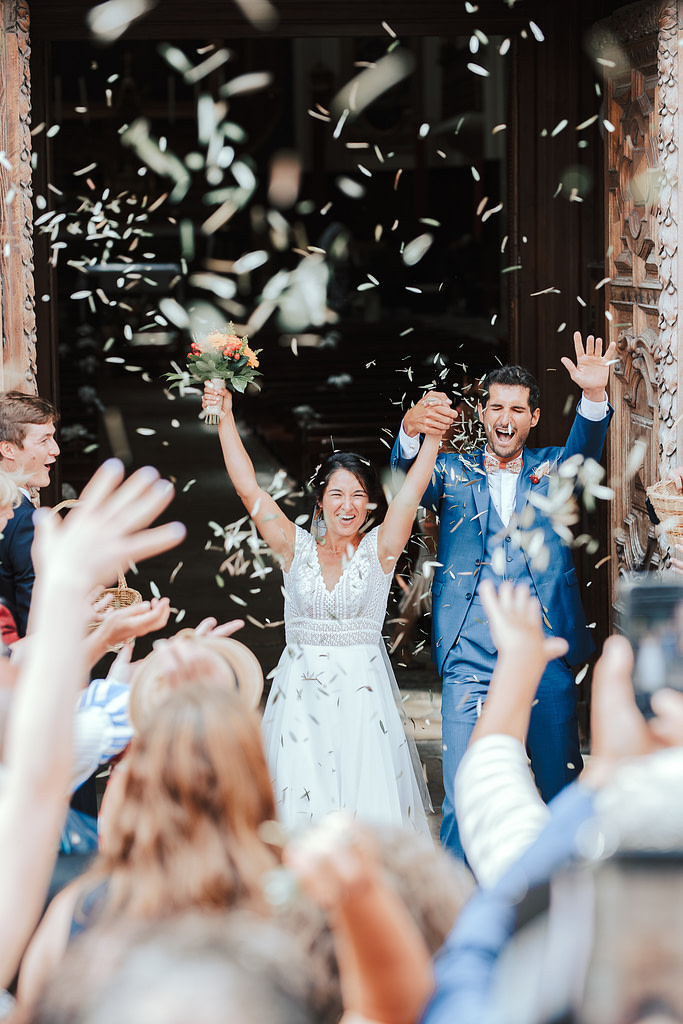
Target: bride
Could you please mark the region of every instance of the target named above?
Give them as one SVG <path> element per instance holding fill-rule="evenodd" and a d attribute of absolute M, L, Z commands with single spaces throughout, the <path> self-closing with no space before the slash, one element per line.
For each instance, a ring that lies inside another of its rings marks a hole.
<path fill-rule="evenodd" d="M 397 560 L 409 538 L 418 504 L 428 484 L 439 448 L 440 434 L 428 435 L 401 487 L 388 508 L 375 471 L 367 461 L 351 453 L 334 452 L 318 470 L 312 482 L 316 505 L 317 538 L 289 520 L 271 496 L 258 485 L 254 468 L 236 429 L 230 392 L 206 382 L 203 408 L 215 410 L 220 403 L 219 436 L 227 471 L 236 490 L 264 540 L 281 561 L 284 576 L 286 645 L 276 670 L 263 719 L 265 746 L 282 824 L 289 829 L 315 821 L 331 811 L 343 809 L 366 821 L 409 825 L 428 835 L 426 811 L 432 809 L 414 743 L 404 732 L 400 696 L 381 635 L 389 590 Z"/>

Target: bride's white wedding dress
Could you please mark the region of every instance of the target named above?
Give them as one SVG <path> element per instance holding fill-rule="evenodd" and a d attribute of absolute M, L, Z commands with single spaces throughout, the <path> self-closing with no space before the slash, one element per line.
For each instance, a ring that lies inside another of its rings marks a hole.
<path fill-rule="evenodd" d="M 414 742 L 404 731 L 400 696 L 381 634 L 393 572 L 384 573 L 377 556 L 377 527 L 365 535 L 332 592 L 324 584 L 315 538 L 297 526 L 294 559 L 284 578 L 286 646 L 276 669 L 263 720 L 266 751 L 282 823 L 288 830 L 317 820 L 331 811 L 343 809 L 369 822 L 412 825 L 419 832 L 429 834 L 425 806 L 432 811 Z"/>

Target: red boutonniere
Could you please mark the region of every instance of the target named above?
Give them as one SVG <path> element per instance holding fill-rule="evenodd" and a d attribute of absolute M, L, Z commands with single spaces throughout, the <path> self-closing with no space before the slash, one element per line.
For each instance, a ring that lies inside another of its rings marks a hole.
<path fill-rule="evenodd" d="M 550 467 L 550 462 L 547 460 L 541 464 L 531 473 L 530 477 L 532 484 L 538 484 L 541 479 L 549 473 Z"/>

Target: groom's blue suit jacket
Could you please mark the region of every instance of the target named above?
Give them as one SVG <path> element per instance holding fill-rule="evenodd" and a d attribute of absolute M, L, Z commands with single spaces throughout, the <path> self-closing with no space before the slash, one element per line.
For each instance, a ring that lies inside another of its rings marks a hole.
<path fill-rule="evenodd" d="M 432 654 L 440 673 L 447 654 L 457 639 L 476 590 L 483 560 L 489 510 L 489 490 L 482 449 L 464 454 L 443 454 L 438 456 L 430 484 L 422 500 L 422 506 L 439 514 L 440 520 L 438 552 L 432 587 L 433 603 Z M 567 660 L 571 666 L 586 660 L 595 648 L 581 603 L 577 577 L 570 550 L 554 530 L 548 517 L 535 507 L 532 529 L 543 528 L 549 554 L 548 567 L 541 571 L 528 562 L 528 569 L 544 611 L 545 621 L 555 635 L 565 638 L 569 644 Z M 591 421 L 577 413 L 565 447 L 524 448 L 523 467 L 518 477 L 515 512 L 519 517 L 528 504 L 530 490 L 547 495 L 549 478 L 543 475 L 536 484 L 532 482 L 535 470 L 547 460 L 553 473 L 561 462 L 576 454 L 599 461 L 613 411 L 610 407 L 608 415 L 601 421 Z M 409 470 L 410 462 L 401 458 L 398 438 L 391 455 L 392 469 Z"/>

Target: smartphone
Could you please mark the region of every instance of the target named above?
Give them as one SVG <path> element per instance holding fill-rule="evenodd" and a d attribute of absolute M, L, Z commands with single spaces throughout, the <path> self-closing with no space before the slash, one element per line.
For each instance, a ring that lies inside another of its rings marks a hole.
<path fill-rule="evenodd" d="M 653 692 L 665 687 L 683 692 L 683 583 L 667 582 L 648 576 L 632 582 L 623 582 L 619 585 L 618 622 L 620 630 L 630 641 L 634 654 L 633 682 L 638 708 L 649 718 L 652 714 L 650 699 Z"/>

